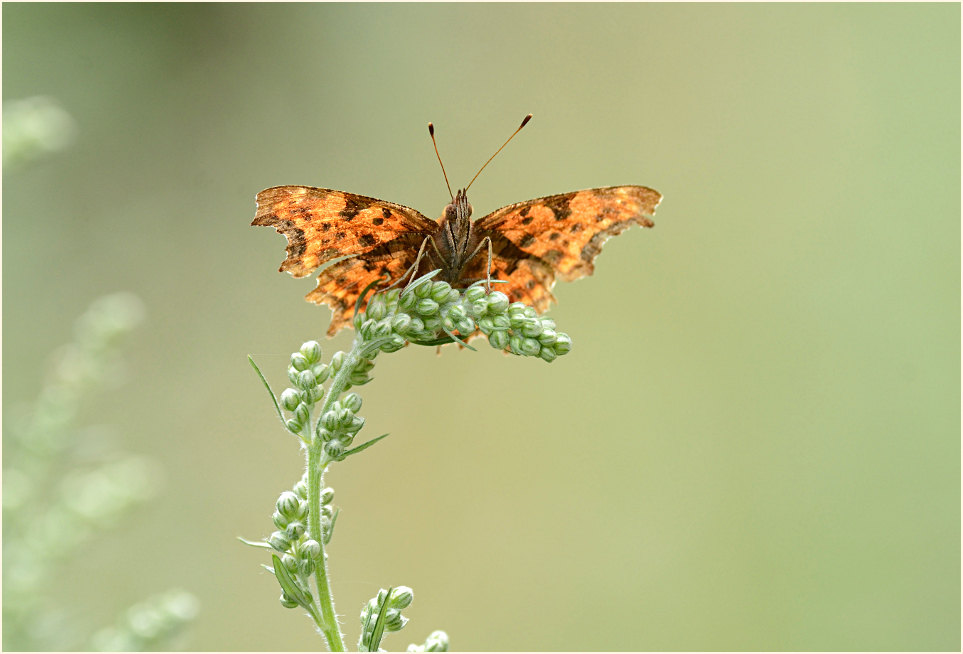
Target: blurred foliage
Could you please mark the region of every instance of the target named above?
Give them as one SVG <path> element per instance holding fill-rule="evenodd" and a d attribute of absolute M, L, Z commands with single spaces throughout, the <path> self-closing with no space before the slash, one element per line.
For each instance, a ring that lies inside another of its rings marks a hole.
<path fill-rule="evenodd" d="M 118 350 L 119 342 L 144 318 L 141 300 L 130 294 L 116 294 L 99 298 L 75 324 L 75 341 L 57 351 L 49 377 L 33 406 L 18 408 L 4 415 L 3 504 L 3 648 L 16 650 L 117 649 L 165 648 L 196 612 L 196 600 L 187 592 L 150 601 L 150 608 L 131 609 L 130 618 L 109 632 L 102 632 L 92 640 L 58 594 L 58 579 L 91 542 L 107 537 L 110 529 L 156 494 L 159 480 L 157 465 L 148 459 L 105 449 L 104 428 L 79 426 L 80 409 L 97 387 L 114 387 L 124 374 Z"/>

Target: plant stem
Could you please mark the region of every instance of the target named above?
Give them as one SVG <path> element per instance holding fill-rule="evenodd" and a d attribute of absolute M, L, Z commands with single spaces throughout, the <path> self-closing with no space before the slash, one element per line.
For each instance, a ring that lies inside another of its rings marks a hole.
<path fill-rule="evenodd" d="M 307 459 L 308 471 L 308 491 L 309 519 L 308 532 L 310 537 L 321 545 L 321 554 L 315 562 L 315 573 L 318 595 L 317 599 L 321 612 L 320 621 L 316 613 L 312 615 L 325 637 L 331 652 L 345 652 L 345 647 L 335 611 L 332 593 L 327 574 L 327 558 L 324 545 L 324 536 L 321 526 L 321 504 L 320 499 L 324 472 L 331 460 L 324 452 L 324 445 L 319 438 L 313 438 L 314 434 L 309 434 Z M 347 387 L 350 376 L 360 361 L 366 345 L 371 346 L 359 338 L 355 340 L 350 351 L 346 356 L 341 366 L 332 379 L 318 416 L 318 420 L 328 412 Z"/>

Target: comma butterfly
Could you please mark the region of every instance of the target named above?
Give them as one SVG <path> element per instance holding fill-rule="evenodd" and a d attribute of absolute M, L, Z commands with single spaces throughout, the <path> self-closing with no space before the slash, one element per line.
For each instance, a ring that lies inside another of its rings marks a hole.
<path fill-rule="evenodd" d="M 300 279 L 329 261 L 341 259 L 320 272 L 316 288 L 306 295 L 308 301 L 327 304 L 333 311 L 328 336 L 351 324 L 357 297 L 371 283 L 384 278 L 387 285 L 441 268 L 439 278 L 460 289 L 478 280 L 495 279 L 507 282 L 497 285 L 511 300 L 525 302 L 542 314 L 554 299 L 551 291 L 557 276 L 568 282 L 591 274 L 604 241 L 635 223 L 650 229 L 655 223 L 645 216 L 652 215 L 663 197 L 658 191 L 642 186 L 621 186 L 589 189 L 530 200 L 503 207 L 473 222 L 466 194 L 470 184 L 457 192 L 437 222 L 406 206 L 341 191 L 303 186 L 277 186 L 257 193 L 257 210 L 252 225 L 271 226 L 287 238 L 287 257 L 279 268 Z M 530 113 L 503 146 L 486 163 L 483 169 L 531 119 Z M 429 131 L 434 143 L 434 128 L 429 122 Z"/>

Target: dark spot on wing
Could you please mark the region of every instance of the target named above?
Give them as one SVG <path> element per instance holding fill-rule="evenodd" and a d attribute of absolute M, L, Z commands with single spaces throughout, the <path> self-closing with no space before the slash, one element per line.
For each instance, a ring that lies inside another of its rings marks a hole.
<path fill-rule="evenodd" d="M 359 241 L 362 246 L 368 247 L 373 245 L 377 243 L 377 239 L 373 235 L 369 234 L 364 234 L 359 237 Z"/>
<path fill-rule="evenodd" d="M 544 202 L 547 207 L 552 210 L 557 221 L 564 221 L 572 214 L 570 204 L 573 195 L 562 195 L 560 196 L 553 196 L 545 199 Z"/>
<path fill-rule="evenodd" d="M 574 223 L 570 228 L 570 232 L 572 233 L 576 233 L 582 230 L 584 228 L 583 227 L 582 223 Z"/>
<path fill-rule="evenodd" d="M 531 246 L 536 240 L 534 236 L 530 234 L 525 234 L 519 242 L 519 246 L 523 248 Z"/>
<path fill-rule="evenodd" d="M 549 240 L 553 241 L 557 240 L 560 236 L 561 235 L 557 232 L 553 232 L 548 236 Z"/>
<path fill-rule="evenodd" d="M 335 237 L 336 240 L 342 240 L 346 237 L 346 233 L 342 231 L 338 231 L 340 232 L 336 232 Z"/>
<path fill-rule="evenodd" d="M 338 214 L 346 221 L 351 221 L 358 213 L 366 208 L 370 205 L 369 201 L 355 196 L 345 195 L 345 206 Z"/>

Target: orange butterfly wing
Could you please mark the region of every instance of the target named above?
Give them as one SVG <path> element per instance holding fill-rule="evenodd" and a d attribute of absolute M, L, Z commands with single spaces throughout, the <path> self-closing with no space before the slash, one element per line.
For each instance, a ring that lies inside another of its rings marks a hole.
<path fill-rule="evenodd" d="M 252 225 L 271 226 L 287 238 L 287 257 L 278 269 L 300 278 L 308 275 L 323 264 L 342 257 L 352 257 L 329 266 L 319 275 L 317 287 L 306 296 L 308 301 L 327 304 L 335 312 L 328 334 L 332 335 L 350 322 L 358 295 L 371 282 L 387 274 L 397 280 L 414 262 L 423 239 L 438 231 L 438 223 L 405 206 L 335 190 L 301 186 L 278 186 L 257 193 L 257 211 Z"/>
<path fill-rule="evenodd" d="M 509 281 L 496 287 L 512 299 L 533 305 L 539 313 L 545 311 L 554 298 L 550 292 L 557 275 L 568 282 L 591 274 L 594 269 L 594 260 L 609 237 L 619 234 L 634 223 L 651 229 L 655 223 L 645 216 L 653 214 L 662 197 L 656 190 L 640 186 L 621 186 L 585 190 L 540 198 L 503 207 L 476 221 L 472 228 L 479 230 L 479 239 L 488 236 L 492 241 L 492 277 Z M 481 253 L 472 263 L 466 276 L 484 278 L 488 258 Z"/>

